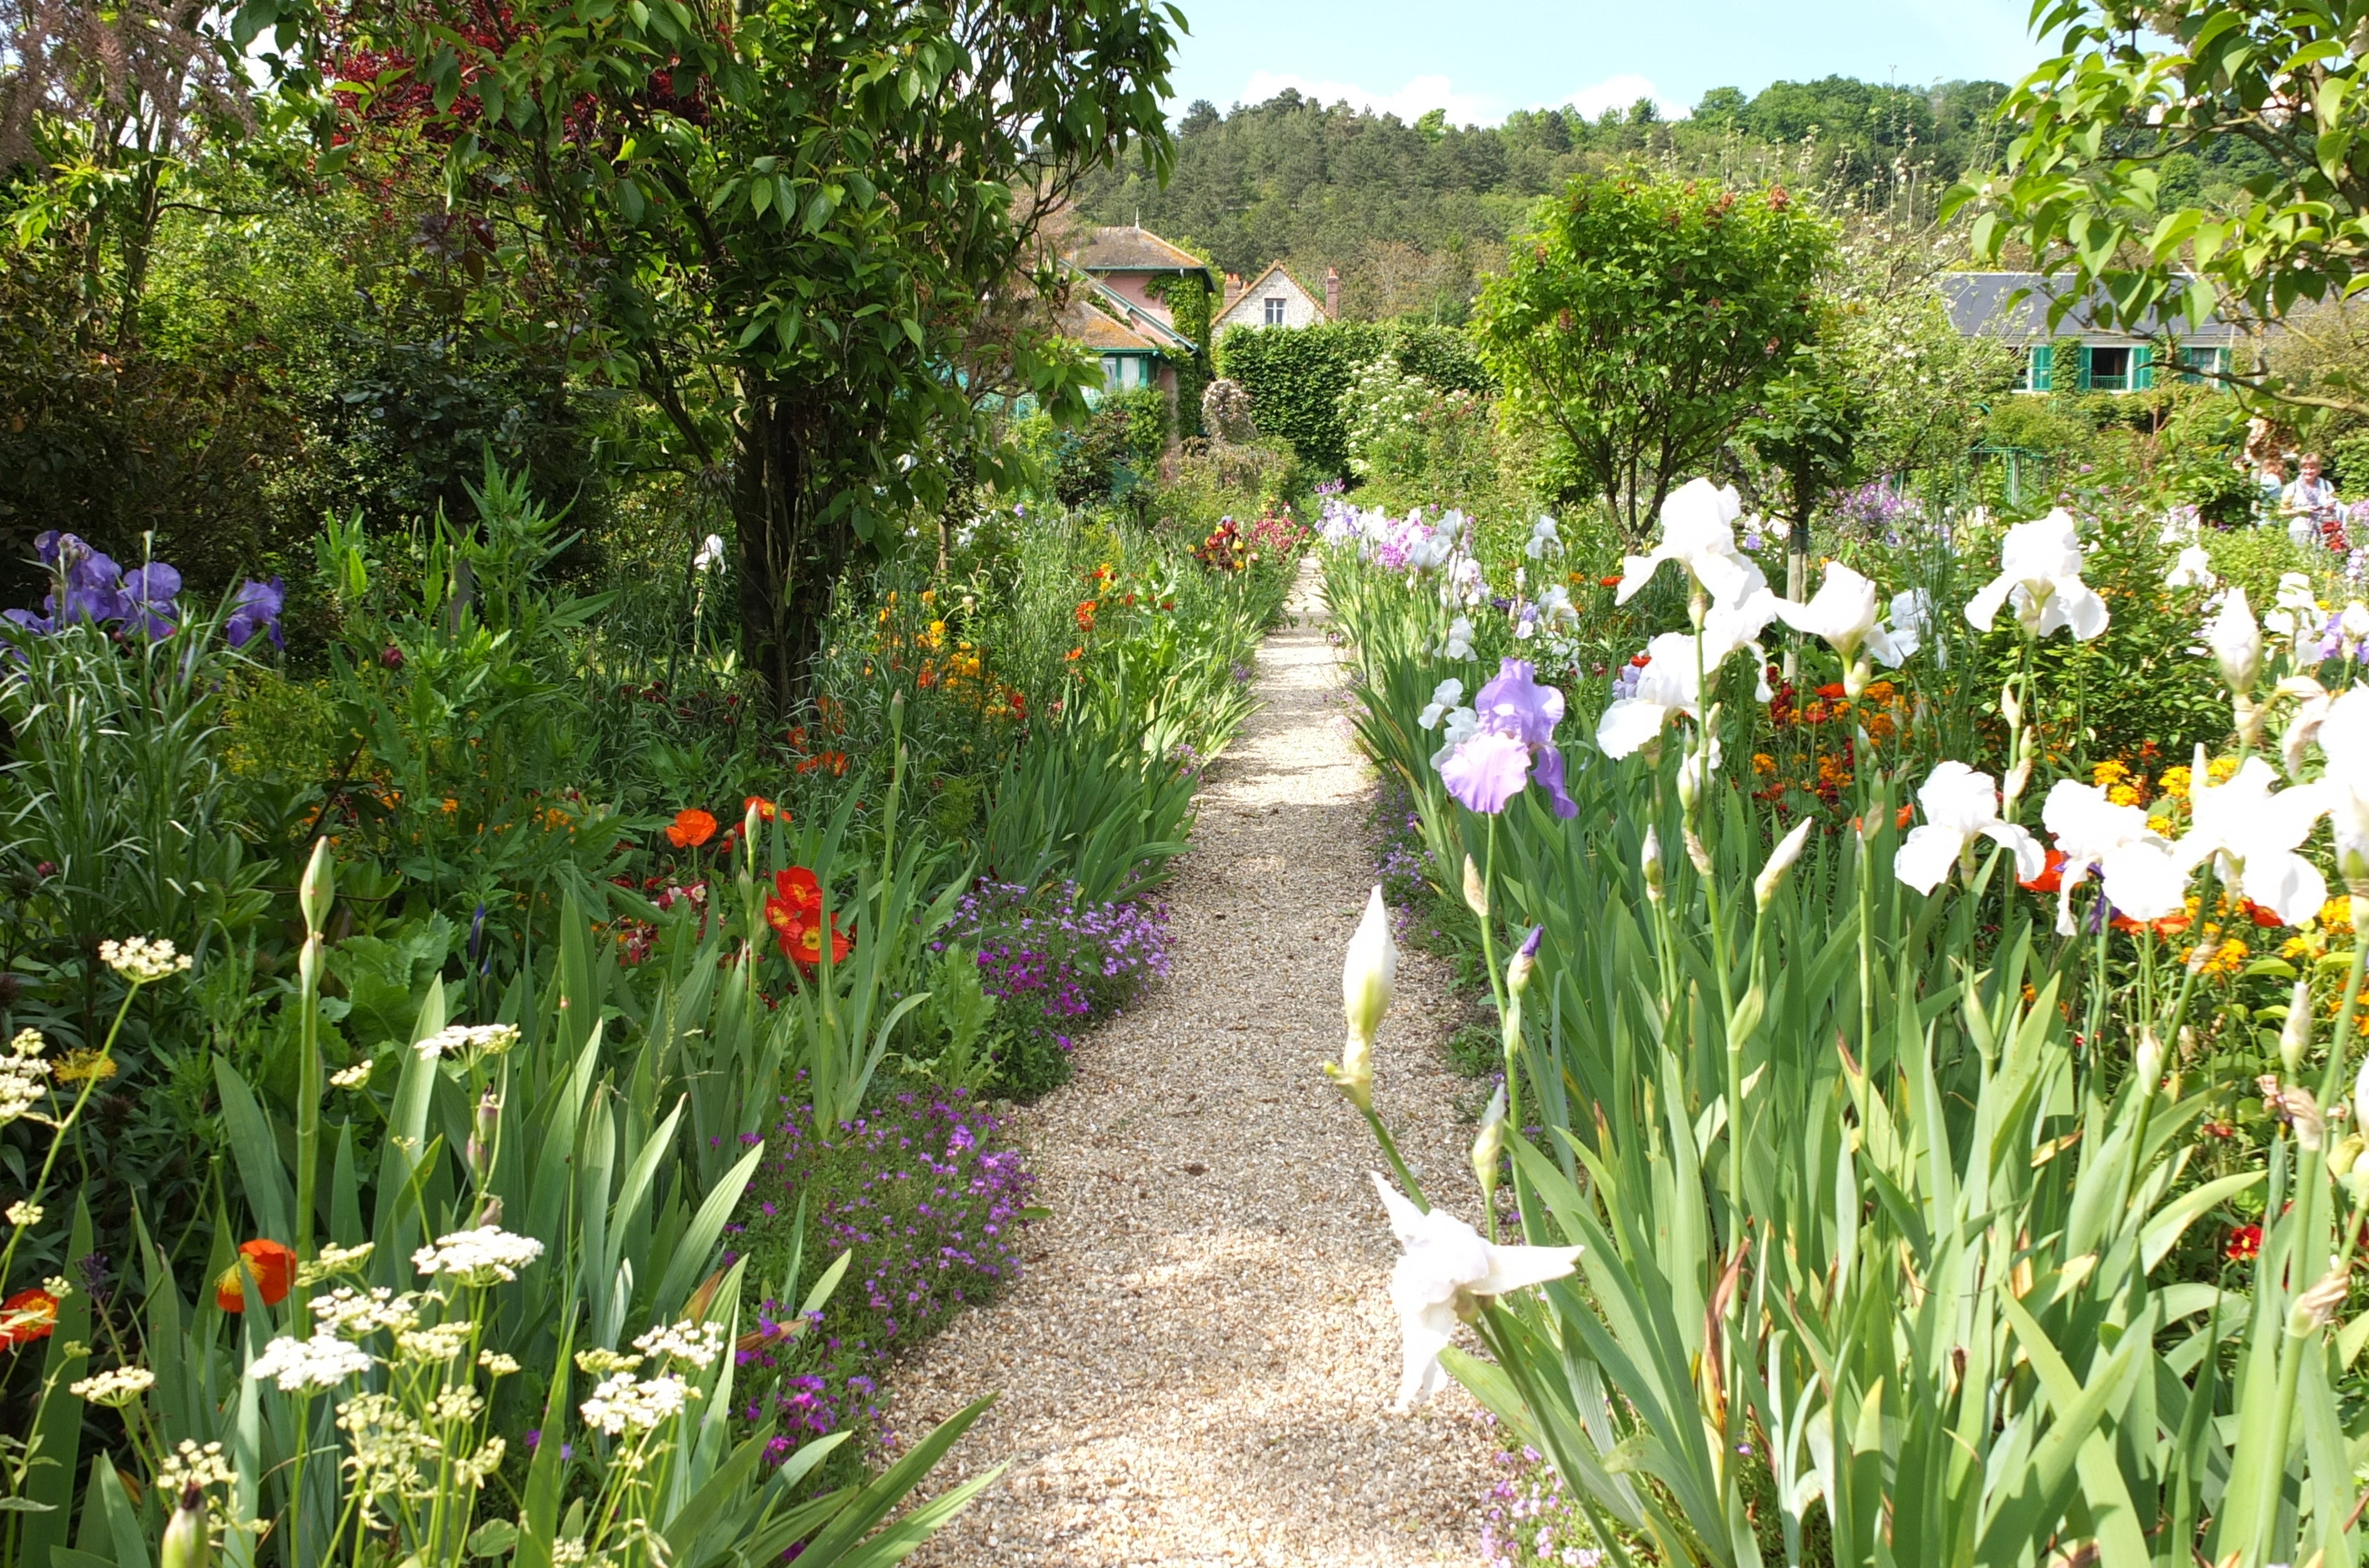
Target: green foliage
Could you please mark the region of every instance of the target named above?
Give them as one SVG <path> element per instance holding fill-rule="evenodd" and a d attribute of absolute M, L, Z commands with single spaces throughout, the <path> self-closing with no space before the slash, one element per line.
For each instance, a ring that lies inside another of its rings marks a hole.
<path fill-rule="evenodd" d="M 1360 504 L 1405 508 L 1427 501 L 1471 512 L 1497 509 L 1503 499 L 1492 400 L 1459 389 L 1447 391 L 1402 369 L 1397 360 L 1384 354 L 1360 369 L 1343 395 L 1340 410 L 1351 470 L 1361 482 Z"/>
<path fill-rule="evenodd" d="M 1705 465 L 1818 327 L 1813 295 L 1833 258 L 1832 228 L 1777 189 L 1745 197 L 1693 184 L 1639 177 L 1575 181 L 1562 197 L 1539 201 L 1530 213 L 1533 230 L 1512 253 L 1507 272 L 1485 290 L 1475 340 L 1505 387 L 1500 417 L 1516 424 L 1546 423 L 1559 438 L 1548 458 L 1548 483 L 1565 498 L 1603 498 L 1630 537 L 1641 537 L 1670 487 Z"/>
<path fill-rule="evenodd" d="M 1286 441 L 1314 478 L 1345 477 L 1351 472 L 1343 400 L 1358 371 L 1379 357 L 1390 359 L 1402 374 L 1416 377 L 1443 391 L 1483 392 L 1492 383 L 1463 334 L 1437 326 L 1388 326 L 1340 321 L 1291 330 L 1238 326 L 1226 330 L 1216 349 L 1218 373 L 1242 383 L 1252 398 L 1253 418 L 1263 437 Z"/>
<path fill-rule="evenodd" d="M 2002 106 L 2020 132 L 2006 149 L 2002 178 L 1963 182 L 1948 196 L 1948 210 L 1977 209 L 1972 234 L 1976 253 L 1995 258 L 2013 244 L 2061 279 L 2051 317 L 2081 308 L 2094 323 L 2157 334 L 2158 317 L 2203 321 L 2217 305 L 2257 321 L 2281 318 L 2305 303 L 2349 294 L 2361 267 L 2363 171 L 2369 169 L 2369 143 L 2363 143 L 2364 62 L 2354 43 L 2369 8 L 2355 3 L 2313 9 L 2254 0 L 2182 0 L 2148 14 L 2145 29 L 2133 29 L 2123 10 L 2091 0 L 2054 0 L 2034 11 L 2034 27 L 2051 38 L 2054 53 Z M 2271 395 L 2328 399 L 2356 413 L 2369 412 L 2369 388 L 2346 369 L 2300 375 L 2268 374 L 2238 366 L 2240 379 Z M 2201 163 L 2242 163 L 2237 184 L 2208 200 L 2197 177 Z"/>

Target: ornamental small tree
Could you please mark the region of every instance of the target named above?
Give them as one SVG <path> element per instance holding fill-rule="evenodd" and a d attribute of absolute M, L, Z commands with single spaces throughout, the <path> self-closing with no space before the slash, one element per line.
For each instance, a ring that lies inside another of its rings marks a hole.
<path fill-rule="evenodd" d="M 2048 303 L 2052 327 L 2077 311 L 2092 325 L 2160 336 L 2180 320 L 2200 324 L 2215 310 L 2249 326 L 2281 320 L 2305 303 L 2347 299 L 2369 282 L 2369 0 L 2299 5 L 2282 0 L 2165 0 L 2136 8 L 2124 0 L 2053 0 L 2035 9 L 2035 29 L 2056 51 L 2007 97 L 1999 112 L 2017 129 L 2000 169 L 1972 175 L 1944 198 L 1944 216 L 1973 208 L 1972 236 L 1978 258 L 2026 248 L 2039 269 L 2062 276 Z M 2298 406 L 2369 415 L 2369 381 L 2341 367 L 2299 373 L 2242 363 L 2202 374 Z"/>
<path fill-rule="evenodd" d="M 1834 252 L 1831 225 L 1792 201 L 1781 188 L 1745 196 L 1697 183 L 1625 177 L 1583 177 L 1532 208 L 1531 231 L 1510 246 L 1507 270 L 1484 287 L 1475 333 L 1484 361 L 1505 386 L 1499 418 L 1510 425 L 1551 430 L 1545 479 L 1564 500 L 1601 496 L 1627 538 L 1642 536 L 1670 487 L 1711 461 L 1817 328 L 1816 286 Z"/>

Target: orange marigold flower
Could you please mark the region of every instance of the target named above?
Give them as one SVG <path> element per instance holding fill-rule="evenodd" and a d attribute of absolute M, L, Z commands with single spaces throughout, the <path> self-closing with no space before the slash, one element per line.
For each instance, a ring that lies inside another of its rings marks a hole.
<path fill-rule="evenodd" d="M 667 839 L 678 848 L 695 847 L 704 844 L 716 831 L 717 824 L 715 818 L 704 809 L 686 808 L 676 815 L 673 824 L 665 830 Z"/>
<path fill-rule="evenodd" d="M 41 1288 L 28 1288 L 0 1301 L 0 1345 L 12 1349 L 50 1336 L 54 1329 L 59 1308 L 58 1299 Z"/>
<path fill-rule="evenodd" d="M 245 1276 L 254 1279 L 258 1297 L 266 1306 L 276 1306 L 286 1298 L 293 1282 L 297 1261 L 295 1252 L 284 1244 L 269 1239 L 253 1239 L 240 1244 L 238 1260 L 215 1279 L 215 1297 L 218 1307 L 225 1312 L 242 1312 L 245 1305 Z"/>

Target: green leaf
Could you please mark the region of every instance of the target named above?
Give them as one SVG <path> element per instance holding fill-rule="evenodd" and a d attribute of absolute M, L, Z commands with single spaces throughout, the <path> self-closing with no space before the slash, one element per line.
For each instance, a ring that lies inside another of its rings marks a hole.
<path fill-rule="evenodd" d="M 471 1556 L 480 1558 L 492 1558 L 506 1555 L 515 1547 L 520 1537 L 519 1527 L 510 1520 L 494 1517 L 479 1525 L 467 1538 L 466 1546 Z"/>

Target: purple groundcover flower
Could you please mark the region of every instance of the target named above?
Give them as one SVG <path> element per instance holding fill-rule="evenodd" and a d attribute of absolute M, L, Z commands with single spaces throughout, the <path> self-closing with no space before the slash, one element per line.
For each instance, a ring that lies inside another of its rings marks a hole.
<path fill-rule="evenodd" d="M 1578 809 L 1565 789 L 1564 758 L 1551 738 L 1565 709 L 1561 691 L 1537 683 L 1535 667 L 1528 661 L 1506 658 L 1497 676 L 1482 687 L 1474 703 L 1478 728 L 1457 746 L 1440 764 L 1441 778 L 1452 795 L 1470 809 L 1491 816 L 1502 811 L 1533 777 L 1549 795 L 1551 807 L 1558 818 L 1570 819 Z"/>

